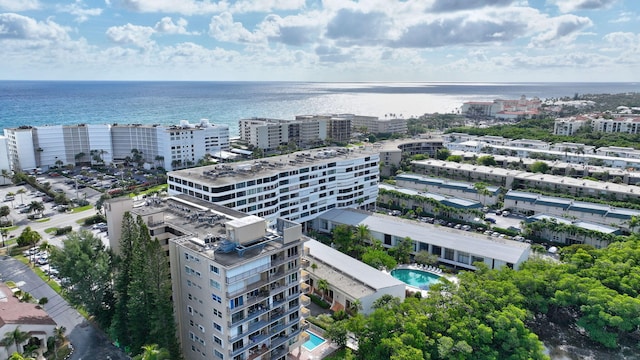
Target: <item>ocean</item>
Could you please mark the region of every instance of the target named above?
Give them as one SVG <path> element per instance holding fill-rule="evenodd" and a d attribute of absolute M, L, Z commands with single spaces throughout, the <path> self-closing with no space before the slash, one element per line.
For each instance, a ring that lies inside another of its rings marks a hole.
<path fill-rule="evenodd" d="M 389 113 L 401 117 L 418 116 L 427 113 L 456 113 L 465 101 L 488 101 L 499 98 L 514 99 L 524 95 L 528 98 L 535 96 L 544 99 L 586 94 L 640 92 L 640 83 L 472 83 L 415 82 L 406 83 L 370 82 L 330 83 L 302 82 L 135 82 L 83 81 L 0 81 L 0 123 L 3 128 L 31 125 L 96 123 L 101 124 L 177 124 L 181 120 L 196 122 L 206 117 L 214 123 L 230 125 L 230 135 L 237 136 L 238 119 L 254 117 L 292 119 L 297 115 L 308 114 L 349 113 L 382 117 Z"/>

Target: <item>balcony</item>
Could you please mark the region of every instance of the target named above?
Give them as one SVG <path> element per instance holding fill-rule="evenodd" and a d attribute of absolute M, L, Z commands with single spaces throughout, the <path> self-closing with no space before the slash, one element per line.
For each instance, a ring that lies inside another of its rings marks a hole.
<path fill-rule="evenodd" d="M 300 301 L 303 307 L 304 306 L 309 306 L 310 304 L 310 299 L 309 297 L 305 295 L 301 295 L 300 297 Z"/>
<path fill-rule="evenodd" d="M 310 310 L 304 307 L 300 308 L 301 317 L 305 318 L 309 317 L 311 314 L 310 315 Z"/>
<path fill-rule="evenodd" d="M 310 277 L 310 276 L 309 272 L 305 271 L 306 270 L 301 270 L 301 279 L 304 283 L 304 281 L 308 281 Z"/>

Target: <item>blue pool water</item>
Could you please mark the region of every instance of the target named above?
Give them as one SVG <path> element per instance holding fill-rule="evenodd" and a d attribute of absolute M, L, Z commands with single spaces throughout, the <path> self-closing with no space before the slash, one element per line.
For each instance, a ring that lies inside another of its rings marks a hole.
<path fill-rule="evenodd" d="M 439 282 L 440 276 L 427 272 L 418 270 L 408 269 L 396 269 L 391 271 L 391 275 L 395 278 L 411 286 L 419 288 L 425 290 L 435 283 Z"/>
<path fill-rule="evenodd" d="M 309 331 L 305 331 L 310 337 L 308 341 L 307 341 L 303 344 L 304 348 L 308 350 L 308 351 L 312 351 L 326 341 L 322 338 Z"/>

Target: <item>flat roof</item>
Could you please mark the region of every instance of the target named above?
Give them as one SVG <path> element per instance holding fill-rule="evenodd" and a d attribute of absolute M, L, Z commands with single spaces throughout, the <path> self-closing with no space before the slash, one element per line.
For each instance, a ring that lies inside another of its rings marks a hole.
<path fill-rule="evenodd" d="M 378 290 L 396 286 L 407 286 L 403 282 L 366 264 L 336 250 L 314 239 L 310 239 L 304 243 L 304 247 L 309 249 L 309 257 L 317 260 L 329 266 L 329 268 L 323 268 L 320 263 L 315 270 L 311 270 L 313 273 L 326 279 L 330 285 L 339 289 L 347 294 L 357 298 L 371 294 Z"/>
<path fill-rule="evenodd" d="M 355 226 L 362 224 L 368 226 L 371 231 L 379 233 L 411 238 L 412 240 L 471 253 L 483 257 L 497 259 L 516 264 L 530 247 L 529 244 L 487 236 L 471 232 L 403 219 L 386 215 L 370 213 L 355 209 L 332 209 L 317 217 L 337 223 Z"/>
<path fill-rule="evenodd" d="M 395 179 L 400 180 L 411 181 L 428 184 L 434 186 L 441 186 L 451 188 L 458 188 L 467 191 L 477 193 L 477 189 L 475 188 L 474 183 L 470 183 L 445 179 L 430 177 L 423 176 L 418 174 L 408 173 L 404 173 L 396 175 Z M 499 193 L 500 187 L 487 184 L 486 189 L 490 192 L 495 193 Z"/>
<path fill-rule="evenodd" d="M 576 211 L 600 214 L 606 217 L 617 217 L 622 218 L 634 216 L 640 216 L 640 210 L 613 207 L 605 204 L 593 203 L 578 201 L 574 201 L 570 199 L 523 192 L 515 190 L 509 190 L 505 195 L 505 199 L 527 199 L 536 204 L 548 205 L 552 206 L 561 207 L 568 211 Z"/>
<path fill-rule="evenodd" d="M 324 164 L 369 156 L 378 156 L 378 152 L 370 146 L 361 148 L 349 148 L 337 147 L 317 149 L 297 152 L 290 154 L 227 164 L 219 164 L 172 171 L 168 173 L 168 177 L 175 176 L 196 181 L 200 184 L 220 186 L 232 184 L 247 180 L 277 175 L 284 171 L 292 170 Z"/>
<path fill-rule="evenodd" d="M 531 222 L 539 220 L 548 220 L 555 221 L 562 224 L 571 225 L 588 230 L 591 230 L 607 234 L 615 234 L 620 233 L 620 229 L 612 227 L 584 221 L 574 221 L 562 217 L 545 214 L 537 214 L 532 216 L 527 217 L 527 222 Z"/>

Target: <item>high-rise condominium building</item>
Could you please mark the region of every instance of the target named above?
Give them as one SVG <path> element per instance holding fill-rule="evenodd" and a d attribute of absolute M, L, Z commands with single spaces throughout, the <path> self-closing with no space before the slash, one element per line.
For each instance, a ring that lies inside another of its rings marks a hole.
<path fill-rule="evenodd" d="M 304 331 L 308 326 L 302 318 L 310 313 L 304 306 L 309 304 L 309 298 L 302 294 L 302 288 L 309 289 L 301 277 L 302 234 L 301 225 L 280 218 L 271 230 L 264 219 L 183 195 L 164 199 L 148 197 L 145 204 L 136 204 L 130 199 L 112 199 L 105 204 L 109 228 L 111 246 L 117 253 L 123 216 L 128 210 L 135 218 L 139 216 L 147 226 L 151 236 L 159 240 L 168 255 L 171 270 L 174 310 L 183 355 L 186 360 L 215 359 L 284 359 L 291 349 L 302 344 L 308 338 Z"/>
<path fill-rule="evenodd" d="M 133 124 L 120 125 L 92 124 L 37 126 L 25 126 L 3 130 L 7 140 L 6 145 L 12 171 L 28 171 L 38 168 L 45 169 L 69 164 L 92 163 L 101 163 L 110 164 L 123 161 L 132 157 L 132 150 L 137 150 L 144 162 L 150 166 L 161 166 L 170 170 L 176 168 L 191 166 L 208 154 L 212 155 L 221 151 L 229 149 L 229 131 L 227 125 L 215 125 L 203 118 L 197 125 L 182 120 L 179 125 L 169 126 Z"/>
<path fill-rule="evenodd" d="M 313 150 L 257 160 L 228 164 L 214 165 L 168 172 L 169 195 L 183 194 L 199 199 L 265 218 L 272 223 L 280 217 L 304 224 L 326 210 L 337 208 L 355 207 L 366 208 L 375 204 L 378 191 L 377 186 L 379 179 L 379 154 L 372 149 L 325 148 L 320 150 Z"/>

